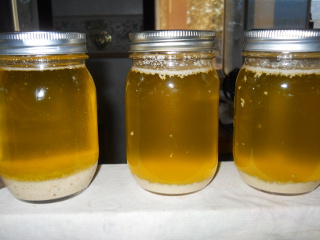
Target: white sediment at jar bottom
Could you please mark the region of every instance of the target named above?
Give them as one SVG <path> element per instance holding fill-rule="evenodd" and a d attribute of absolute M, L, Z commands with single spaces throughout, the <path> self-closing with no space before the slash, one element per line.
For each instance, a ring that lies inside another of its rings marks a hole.
<path fill-rule="evenodd" d="M 320 181 L 313 181 L 302 183 L 295 183 L 269 182 L 261 180 L 255 177 L 249 175 L 241 171 L 239 171 L 239 173 L 244 182 L 248 184 L 250 186 L 256 189 L 266 192 L 275 194 L 290 195 L 295 195 L 307 193 L 312 191 L 319 186 L 320 182 Z"/>
<path fill-rule="evenodd" d="M 210 178 L 200 182 L 196 182 L 191 184 L 165 184 L 149 182 L 149 181 L 142 179 L 134 175 L 133 175 L 138 184 L 144 189 L 151 192 L 159 194 L 168 195 L 181 195 L 196 192 L 204 188 L 211 182 L 212 178 Z"/>
<path fill-rule="evenodd" d="M 87 169 L 64 178 L 56 179 L 41 181 L 19 181 L 6 178 L 3 177 L 3 181 L 11 193 L 17 198 L 21 200 L 33 202 L 37 202 L 50 201 L 56 200 L 70 196 L 78 193 L 87 188 L 91 181 L 95 173 L 97 167 L 97 163 Z"/>

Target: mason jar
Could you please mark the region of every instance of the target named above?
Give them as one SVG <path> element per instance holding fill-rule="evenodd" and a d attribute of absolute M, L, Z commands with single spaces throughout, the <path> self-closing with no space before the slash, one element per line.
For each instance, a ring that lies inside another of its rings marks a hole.
<path fill-rule="evenodd" d="M 48 202 L 61 200 L 79 193 L 88 186 L 96 170 L 98 155 L 97 115 L 95 84 L 85 65 L 86 56 L 86 35 L 81 33 L 61 32 L 14 32 L 14 33 L 0 33 L 0 174 L 9 191 L 18 199 L 30 202 Z"/>
<path fill-rule="evenodd" d="M 270 193 L 292 195 L 306 193 L 314 190 L 320 184 L 320 111 L 317 105 L 320 101 L 320 30 L 253 30 L 245 33 L 244 46 L 244 64 L 239 73 L 236 83 L 234 130 L 234 161 L 243 180 L 252 187 Z"/>
<path fill-rule="evenodd" d="M 219 79 L 213 65 L 214 54 L 213 50 L 215 33 L 211 31 L 177 30 L 162 31 L 154 31 L 138 32 L 130 35 L 131 42 L 130 57 L 133 61 L 132 67 L 127 76 L 125 93 L 126 117 L 126 147 L 127 161 L 132 174 L 137 182 L 143 189 L 156 193 L 170 195 L 185 194 L 195 192 L 205 187 L 212 179 L 217 169 L 218 145 L 218 123 Z"/>

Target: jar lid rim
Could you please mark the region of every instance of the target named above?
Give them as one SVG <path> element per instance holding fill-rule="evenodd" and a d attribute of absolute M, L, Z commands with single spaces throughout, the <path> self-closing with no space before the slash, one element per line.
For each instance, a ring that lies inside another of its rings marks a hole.
<path fill-rule="evenodd" d="M 46 31 L 32 31 L 30 32 L 14 32 L 0 33 L 0 55 L 26 55 L 49 54 L 66 54 L 83 53 L 87 51 L 86 44 L 86 33 L 72 32 Z"/>
<path fill-rule="evenodd" d="M 214 39 L 216 35 L 215 31 L 201 30 L 157 30 L 153 31 L 143 31 L 131 33 L 129 34 L 130 44 L 130 52 L 146 52 L 169 51 L 187 51 L 208 50 L 212 50 L 214 46 Z"/>
<path fill-rule="evenodd" d="M 244 32 L 244 38 L 243 49 L 246 51 L 263 51 L 286 52 L 320 52 L 320 30 L 314 29 L 259 29 L 257 30 L 252 30 Z"/>

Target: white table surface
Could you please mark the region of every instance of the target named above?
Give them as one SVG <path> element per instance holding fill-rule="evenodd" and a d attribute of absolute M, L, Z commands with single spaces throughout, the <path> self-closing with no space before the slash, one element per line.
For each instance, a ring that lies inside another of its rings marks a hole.
<path fill-rule="evenodd" d="M 213 239 L 282 239 L 298 239 L 309 240 L 320 239 L 320 188 L 308 194 L 296 196 L 284 196 L 270 195 L 253 189 L 243 183 L 238 174 L 233 162 L 222 162 L 214 179 L 205 189 L 193 194 L 181 196 L 165 196 L 153 194 L 143 190 L 137 185 L 130 173 L 126 164 L 112 165 L 101 165 L 95 178 L 87 190 L 75 197 L 61 202 L 46 204 L 30 204 L 15 199 L 6 188 L 0 189 L 0 240 L 16 239 L 31 240 L 43 239 L 48 240 L 54 239 L 61 240 L 84 239 L 89 240 L 146 239 L 150 240 L 157 239 L 163 240 L 170 239 L 196 240 Z"/>

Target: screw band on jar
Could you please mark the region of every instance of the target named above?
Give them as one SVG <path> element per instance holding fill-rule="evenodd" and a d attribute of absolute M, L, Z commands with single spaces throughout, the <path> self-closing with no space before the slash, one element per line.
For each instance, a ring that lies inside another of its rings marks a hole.
<path fill-rule="evenodd" d="M 246 51 L 255 51 L 286 52 L 320 52 L 320 30 L 252 30 L 244 33 L 244 44 L 243 49 Z"/>
<path fill-rule="evenodd" d="M 36 31 L 34 32 L 20 32 L 4 33 L 0 33 L 0 55 L 26 55 L 49 54 L 66 54 L 83 53 L 87 51 L 86 44 L 86 33 L 68 32 L 56 32 Z"/>
<path fill-rule="evenodd" d="M 131 41 L 130 52 L 141 52 L 176 51 L 190 51 L 209 50 L 213 49 L 214 45 L 215 31 L 187 30 L 163 30 L 161 31 L 150 31 L 131 33 L 129 37 Z"/>

